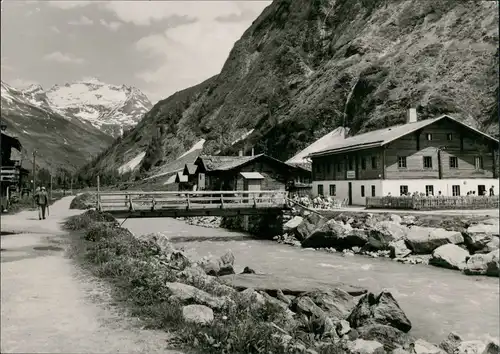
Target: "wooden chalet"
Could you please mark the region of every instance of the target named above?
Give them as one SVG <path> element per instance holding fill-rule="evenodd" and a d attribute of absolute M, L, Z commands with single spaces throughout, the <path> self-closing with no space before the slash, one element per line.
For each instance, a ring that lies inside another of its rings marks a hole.
<path fill-rule="evenodd" d="M 365 205 L 366 196 L 394 196 L 407 195 L 416 192 L 430 195 L 459 196 L 473 190 L 480 196 L 492 186 L 498 195 L 498 140 L 447 115 L 421 121 L 417 121 L 416 109 L 411 109 L 408 114 L 407 123 L 346 138 L 333 141 L 327 148 L 309 155 L 312 160 L 313 195 L 332 196 L 341 199 L 348 199 L 349 204 Z"/>
<path fill-rule="evenodd" d="M 29 171 L 21 166 L 22 162 L 20 156 L 22 149 L 22 145 L 18 139 L 9 135 L 2 131 L 1 134 L 1 165 L 0 172 L 1 190 L 0 190 L 2 201 L 2 208 L 6 207 L 10 194 L 12 190 L 18 191 L 25 177 L 29 175 Z M 2 126 L 2 130 L 5 130 L 6 126 Z M 15 149 L 19 152 L 17 155 Z"/>
<path fill-rule="evenodd" d="M 304 180 L 310 177 L 310 173 L 306 170 L 292 166 L 264 154 L 250 156 L 200 156 L 195 162 L 196 170 L 189 166 L 185 167 L 184 173 L 188 173 L 192 179 L 197 181 L 198 190 L 224 190 L 228 191 L 237 190 L 288 190 L 290 185 L 293 185 L 296 179 L 300 178 Z"/>
<path fill-rule="evenodd" d="M 188 176 L 182 174 L 182 172 L 177 172 L 175 178 L 175 182 L 178 186 L 178 190 L 181 191 L 187 191 L 192 190 L 192 185 L 191 187 L 188 181 Z"/>

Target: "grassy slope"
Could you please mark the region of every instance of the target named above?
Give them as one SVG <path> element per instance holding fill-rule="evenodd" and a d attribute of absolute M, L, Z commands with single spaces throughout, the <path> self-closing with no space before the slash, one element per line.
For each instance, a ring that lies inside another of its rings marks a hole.
<path fill-rule="evenodd" d="M 220 74 L 199 85 L 180 92 L 158 103 L 135 129 L 100 160 L 97 167 L 118 166 L 137 154 L 139 149 L 149 151 L 142 166 L 146 170 L 155 170 L 154 166 L 170 162 L 201 137 L 208 139 L 204 150 L 210 154 L 222 148 L 224 153 L 234 153 L 238 148 L 254 146 L 257 153 L 264 152 L 284 160 L 332 129 L 345 123 L 355 132 L 374 129 L 403 122 L 407 108 L 415 105 L 422 119 L 448 113 L 477 127 L 498 134 L 496 93 L 498 89 L 497 72 L 498 12 L 494 1 L 466 1 L 340 0 L 333 2 L 325 0 L 275 0 L 261 15 L 234 46 Z M 256 129 L 247 140 L 231 148 L 230 143 L 250 129 Z M 158 127 L 162 127 L 161 136 L 157 134 Z"/>

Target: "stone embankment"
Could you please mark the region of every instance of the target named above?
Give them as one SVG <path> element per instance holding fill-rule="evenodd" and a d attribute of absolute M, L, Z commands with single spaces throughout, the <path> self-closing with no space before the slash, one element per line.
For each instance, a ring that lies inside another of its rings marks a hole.
<path fill-rule="evenodd" d="M 478 275 L 499 276 L 499 220 L 495 218 L 486 219 L 484 218 L 468 219 L 464 217 L 407 215 L 402 217 L 394 214 L 340 213 L 330 218 L 306 211 L 295 210 L 284 225 L 284 234 L 274 238 L 279 242 L 306 248 L 325 249 L 332 252 L 341 252 L 345 255 L 361 254 L 376 257 L 389 257 L 397 262 L 416 264 L 421 263 L 458 270 L 469 275 Z"/>
<path fill-rule="evenodd" d="M 273 279 L 271 275 L 257 274 L 247 266 L 242 274 L 234 274 L 234 257 L 230 250 L 219 258 L 206 257 L 199 261 L 191 260 L 183 251 L 177 250 L 164 238 L 159 238 L 158 234 L 140 236 L 141 240 L 159 245 L 169 261 L 169 266 L 177 271 L 177 281 L 165 283 L 170 298 L 182 303 L 182 317 L 185 322 L 208 327 L 216 321 L 225 321 L 224 308 L 243 305 L 256 311 L 264 310 L 269 304 L 280 310 L 283 321 L 279 326 L 272 321 L 266 324 L 276 332 L 272 335 L 282 345 L 284 350 L 293 353 L 320 353 L 329 346 L 335 345 L 339 353 L 368 354 L 376 353 L 455 354 L 467 354 L 471 353 L 486 354 L 498 353 L 498 343 L 473 340 L 464 342 L 457 333 L 451 333 L 439 346 L 413 337 L 410 332 L 412 325 L 392 294 L 386 291 L 376 294 L 368 292 L 364 289 L 344 284 L 304 284 L 298 288 L 284 286 L 282 280 Z M 312 342 L 298 339 L 303 337 L 315 338 Z"/>

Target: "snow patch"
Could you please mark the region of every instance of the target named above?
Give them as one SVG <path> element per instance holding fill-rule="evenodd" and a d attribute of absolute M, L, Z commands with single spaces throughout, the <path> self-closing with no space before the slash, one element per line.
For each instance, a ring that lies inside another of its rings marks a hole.
<path fill-rule="evenodd" d="M 245 139 L 250 135 L 253 133 L 254 129 L 251 129 L 251 130 L 245 133 L 237 139 L 230 144 L 233 145 L 240 141 L 244 140 Z"/>
<path fill-rule="evenodd" d="M 203 149 L 204 144 L 206 141 L 205 139 L 201 139 L 191 147 L 191 149 L 184 153 L 180 156 L 179 155 L 178 159 L 183 157 L 197 150 L 199 150 Z"/>
<path fill-rule="evenodd" d="M 167 181 L 162 184 L 166 185 L 175 183 L 176 175 L 175 173 L 174 175 L 173 175 L 167 179 Z"/>
<path fill-rule="evenodd" d="M 339 127 L 325 135 L 304 149 L 285 162 L 291 164 L 304 164 L 310 162 L 307 157 L 309 154 L 327 149 L 330 146 L 335 142 L 344 139 L 348 131 L 345 127 Z"/>
<path fill-rule="evenodd" d="M 142 161 L 145 156 L 146 152 L 142 152 L 125 164 L 119 167 L 117 171 L 121 174 L 127 173 L 126 172 L 135 170 L 139 165 Z"/>

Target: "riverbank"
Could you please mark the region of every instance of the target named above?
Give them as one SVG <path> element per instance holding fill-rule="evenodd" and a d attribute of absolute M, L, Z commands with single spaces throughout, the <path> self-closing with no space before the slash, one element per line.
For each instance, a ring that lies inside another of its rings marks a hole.
<path fill-rule="evenodd" d="M 180 329 L 179 338 L 183 344 L 200 348 L 205 352 L 220 353 L 220 349 L 229 345 L 231 353 L 258 353 L 263 352 L 282 353 L 304 352 L 308 347 L 309 353 L 356 352 L 380 352 L 384 347 L 386 352 L 392 352 L 395 346 L 400 347 L 398 353 L 404 353 L 403 348 L 410 350 L 412 342 L 417 353 L 441 352 L 424 341 L 413 338 L 407 332 L 412 325 L 391 294 L 387 291 L 377 294 L 360 296 L 341 290 L 310 291 L 293 295 L 276 288 L 269 288 L 269 277 L 265 287 L 255 283 L 255 275 L 234 275 L 239 282 L 236 290 L 225 281 L 221 271 L 229 274 L 236 269 L 234 257 L 229 253 L 217 260 L 207 259 L 195 262 L 188 257 L 187 253 L 177 250 L 165 238 L 152 235 L 135 238 L 126 230 L 103 224 L 86 229 L 87 240 L 80 244 L 80 254 L 86 254 L 87 263 L 94 264 L 94 273 L 113 281 L 124 295 L 142 315 L 165 319 L 165 308 L 155 310 L 154 302 L 161 303 L 177 310 L 168 313 L 175 327 Z M 398 314 L 397 322 L 387 320 L 388 310 Z M 169 323 L 152 320 L 153 324 L 170 328 Z M 247 278 L 247 289 L 242 291 L 241 279 Z M 194 303 L 205 307 L 184 308 Z M 475 349 L 483 352 L 485 342 Z M 196 320 L 189 316 L 196 310 Z M 473 345 L 469 341 L 461 347 Z M 97 240 L 95 235 L 106 235 Z M 193 325 L 191 321 L 204 322 Z M 237 339 L 230 333 L 238 333 Z M 257 292 L 251 287 L 262 289 Z M 149 301 L 146 306 L 140 304 Z"/>
<path fill-rule="evenodd" d="M 467 275 L 482 275 L 498 277 L 500 273 L 499 262 L 499 218 L 483 214 L 457 215 L 444 213 L 426 214 L 407 214 L 329 211 L 319 214 L 295 208 L 285 221 L 283 234 L 275 236 L 274 240 L 288 245 L 307 248 L 322 249 L 328 252 L 339 252 L 345 256 L 360 255 L 376 258 L 380 257 L 389 258 L 404 264 L 426 264 L 460 271 Z M 223 224 L 216 218 L 186 218 L 187 224 L 209 227 L 217 227 Z"/>

